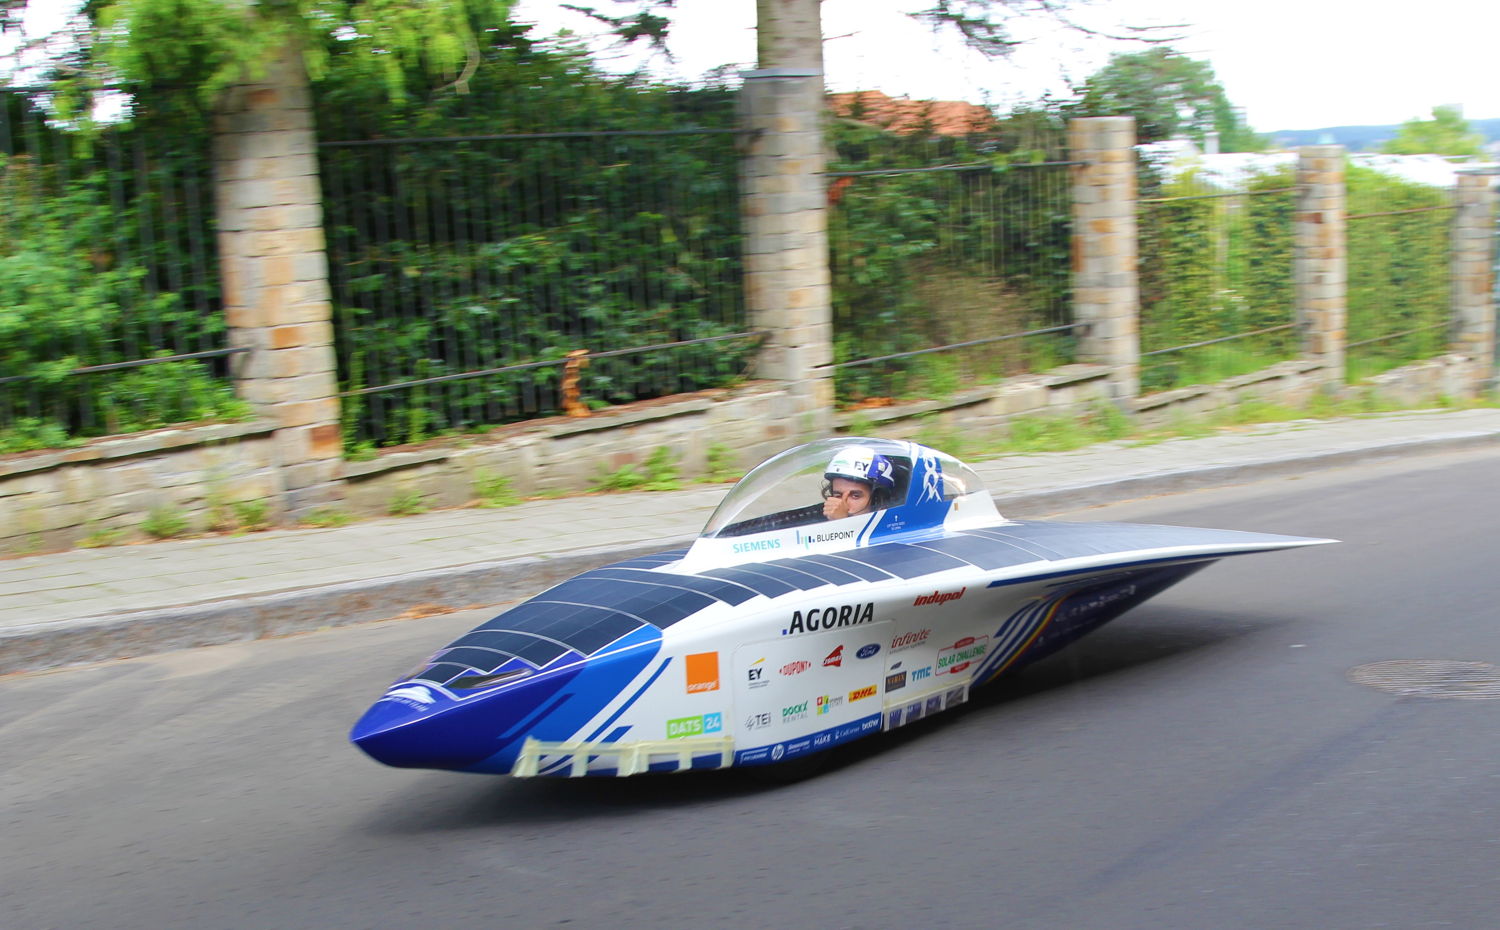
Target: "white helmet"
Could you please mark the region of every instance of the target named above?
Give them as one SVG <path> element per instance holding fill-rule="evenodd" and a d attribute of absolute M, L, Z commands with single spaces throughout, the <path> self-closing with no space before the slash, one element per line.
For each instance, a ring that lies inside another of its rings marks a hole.
<path fill-rule="evenodd" d="M 892 490 L 895 486 L 895 470 L 891 460 L 868 447 L 856 445 L 841 448 L 829 463 L 824 475 L 825 479 L 844 478 L 868 483 L 873 489 Z"/>

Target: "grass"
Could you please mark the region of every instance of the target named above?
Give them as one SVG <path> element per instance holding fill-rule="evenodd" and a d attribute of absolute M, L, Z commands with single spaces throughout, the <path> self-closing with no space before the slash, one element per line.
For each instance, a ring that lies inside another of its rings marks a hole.
<path fill-rule="evenodd" d="M 478 506 L 488 508 L 496 508 L 512 506 L 521 503 L 521 498 L 512 487 L 510 479 L 506 476 L 483 469 L 476 469 L 472 477 L 474 498 Z"/>
<path fill-rule="evenodd" d="M 675 457 L 668 447 L 662 446 L 657 448 L 639 468 L 632 464 L 627 464 L 612 472 L 602 468 L 597 482 L 591 490 L 598 492 L 619 491 L 661 491 L 678 490 L 683 486 L 678 471 Z"/>
<path fill-rule="evenodd" d="M 185 512 L 179 508 L 168 505 L 163 505 L 151 509 L 141 525 L 142 531 L 158 539 L 166 539 L 180 535 L 188 529 L 189 521 Z"/>

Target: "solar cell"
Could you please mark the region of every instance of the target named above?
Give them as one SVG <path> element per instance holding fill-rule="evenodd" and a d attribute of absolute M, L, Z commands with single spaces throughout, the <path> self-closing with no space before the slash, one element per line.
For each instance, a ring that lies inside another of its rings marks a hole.
<path fill-rule="evenodd" d="M 930 573 L 967 565 L 963 560 L 939 552 L 899 543 L 888 543 L 868 548 L 844 553 L 842 557 L 878 567 L 904 578 L 909 579 Z"/>
<path fill-rule="evenodd" d="M 443 663 L 456 663 L 465 665 L 474 670 L 482 672 L 491 672 L 513 656 L 495 649 L 477 646 L 467 645 L 448 649 L 442 656 Z"/>
<path fill-rule="evenodd" d="M 810 590 L 828 585 L 828 581 L 807 571 L 797 570 L 794 560 L 783 559 L 774 561 L 743 566 L 743 568 L 773 577 L 802 590 Z"/>
<path fill-rule="evenodd" d="M 604 578 L 680 588 L 696 591 L 732 605 L 737 605 L 755 596 L 756 592 L 747 587 L 719 579 L 712 579 L 694 575 L 687 575 L 668 572 L 656 572 L 619 568 L 612 566 L 593 571 L 588 574 Z"/>
<path fill-rule="evenodd" d="M 795 559 L 781 560 L 776 563 L 819 578 L 830 584 L 843 585 L 860 582 L 862 578 L 845 568 L 835 567 L 824 561 L 815 561 L 808 556 Z"/>
<path fill-rule="evenodd" d="M 563 645 L 522 632 L 495 625 L 497 620 L 502 620 L 506 615 L 502 615 L 464 638 L 474 637 L 472 644 L 499 650 L 515 655 L 540 668 L 554 661 L 570 651 Z"/>
<path fill-rule="evenodd" d="M 734 582 L 750 588 L 760 594 L 772 598 L 797 590 L 795 586 L 771 576 L 748 570 L 744 567 L 731 567 L 707 570 L 700 574 Z"/>
<path fill-rule="evenodd" d="M 957 535 L 911 544 L 923 548 L 938 551 L 963 560 L 983 570 L 991 570 L 1038 561 L 1038 555 L 1007 542 L 970 535 Z"/>
<path fill-rule="evenodd" d="M 865 581 L 878 581 L 890 579 L 893 575 L 875 566 L 845 558 L 837 555 L 821 554 L 802 556 L 799 560 L 823 564 L 846 571 Z"/>

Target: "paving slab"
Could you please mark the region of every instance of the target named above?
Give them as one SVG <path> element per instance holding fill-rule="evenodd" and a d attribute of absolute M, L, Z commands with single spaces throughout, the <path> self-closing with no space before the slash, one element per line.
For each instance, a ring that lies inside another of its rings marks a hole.
<path fill-rule="evenodd" d="M 636 554 L 687 544 L 699 531 L 730 485 L 704 485 L 671 492 L 639 492 L 532 501 L 506 508 L 474 508 L 362 521 L 337 528 L 288 529 L 0 559 L 0 674 L 311 629 L 336 624 L 494 604 L 531 594 L 582 570 Z M 1008 516 L 1033 517 L 1142 496 L 1237 483 L 1386 458 L 1500 444 L 1500 409 L 1481 408 L 1267 424 L 1203 437 L 1150 443 L 1112 442 L 1068 452 L 1005 456 L 971 463 Z"/>

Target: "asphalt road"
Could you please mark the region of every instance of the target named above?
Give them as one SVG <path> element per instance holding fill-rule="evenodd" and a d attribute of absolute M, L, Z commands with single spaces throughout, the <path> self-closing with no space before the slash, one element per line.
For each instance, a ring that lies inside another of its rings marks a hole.
<path fill-rule="evenodd" d="M 1226 560 L 953 714 L 854 746 L 832 772 L 791 786 L 765 785 L 736 772 L 610 780 L 534 781 L 383 769 L 346 743 L 347 728 L 390 679 L 487 613 L 394 622 L 0 679 L 0 928 L 29 928 L 666 926 L 1184 928 L 1500 927 L 1500 701 L 1405 697 L 1350 682 L 1349 669 L 1382 660 L 1441 659 L 1500 663 L 1498 546 L 1500 452 L 1439 456 L 1082 511 L 1066 518 L 1136 520 L 1339 537 L 1343 545 Z"/>

